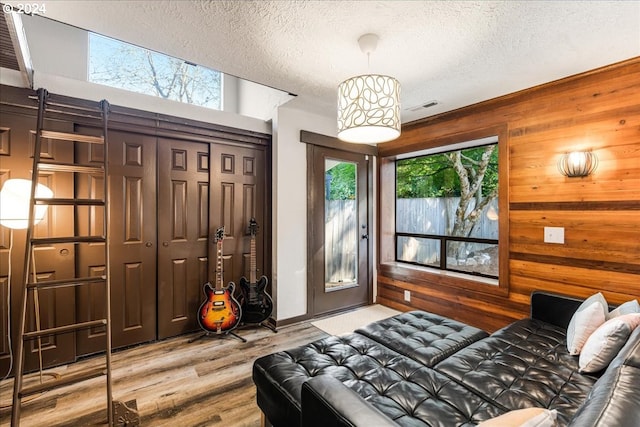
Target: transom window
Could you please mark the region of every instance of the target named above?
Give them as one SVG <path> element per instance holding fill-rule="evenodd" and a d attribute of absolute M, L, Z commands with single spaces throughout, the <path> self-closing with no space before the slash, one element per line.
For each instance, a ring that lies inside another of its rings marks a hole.
<path fill-rule="evenodd" d="M 493 138 L 493 142 L 482 141 L 482 145 L 477 145 L 450 151 L 444 151 L 396 160 L 396 226 L 395 235 L 396 261 L 491 278 L 498 278 L 499 267 L 498 174 L 498 149 L 497 138 Z"/>
<path fill-rule="evenodd" d="M 166 55 L 93 33 L 89 33 L 89 50 L 88 81 L 130 91 L 218 110 L 221 108 L 222 73 Z"/>

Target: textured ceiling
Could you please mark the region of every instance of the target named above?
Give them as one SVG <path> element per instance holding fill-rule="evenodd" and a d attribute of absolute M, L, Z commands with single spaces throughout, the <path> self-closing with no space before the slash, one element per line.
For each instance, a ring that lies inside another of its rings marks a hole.
<path fill-rule="evenodd" d="M 47 1 L 46 17 L 165 53 L 298 95 L 294 102 L 298 107 L 329 115 L 336 114 L 336 88 L 341 81 L 353 75 L 371 72 L 393 75 L 402 83 L 403 123 L 453 109 L 640 55 L 640 2 L 636 1 L 102 1 Z M 368 67 L 366 55 L 359 51 L 357 37 L 369 32 L 378 33 L 380 40 Z M 416 111 L 409 109 L 432 100 L 439 101 L 437 106 Z"/>

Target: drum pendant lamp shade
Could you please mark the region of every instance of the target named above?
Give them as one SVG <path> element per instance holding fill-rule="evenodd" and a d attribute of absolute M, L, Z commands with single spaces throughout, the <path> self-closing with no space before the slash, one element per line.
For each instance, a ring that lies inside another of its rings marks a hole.
<path fill-rule="evenodd" d="M 378 143 L 390 141 L 397 138 L 400 134 L 400 104 L 399 100 L 400 84 L 395 78 L 383 75 L 369 74 L 350 78 L 340 84 L 338 90 L 338 137 L 342 140 L 355 143 Z"/>
<path fill-rule="evenodd" d="M 338 87 L 338 112 L 337 116 L 338 132 L 338 138 L 346 142 L 370 144 L 390 141 L 397 138 L 400 134 L 400 85 L 397 79 L 386 75 L 376 74 L 366 74 L 349 78 L 341 83 Z M 373 34 L 366 34 L 358 39 L 361 50 L 369 56 L 377 45 L 378 37 Z"/>

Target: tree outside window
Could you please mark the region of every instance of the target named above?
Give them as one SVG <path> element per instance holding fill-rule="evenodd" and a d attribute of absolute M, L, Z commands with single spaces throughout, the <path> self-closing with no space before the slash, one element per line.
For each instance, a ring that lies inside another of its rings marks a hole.
<path fill-rule="evenodd" d="M 221 73 L 217 71 L 186 62 L 180 59 L 148 50 L 143 48 L 89 32 L 89 58 L 88 81 L 144 94 L 219 110 L 221 109 Z"/>
<path fill-rule="evenodd" d="M 396 257 L 399 261 L 498 278 L 498 153 L 497 144 L 482 146 L 396 161 Z"/>

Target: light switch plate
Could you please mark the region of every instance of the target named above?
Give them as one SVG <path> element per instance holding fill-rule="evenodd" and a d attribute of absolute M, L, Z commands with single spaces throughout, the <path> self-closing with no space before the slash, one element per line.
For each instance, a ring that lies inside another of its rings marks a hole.
<path fill-rule="evenodd" d="M 564 244 L 564 227 L 544 227 L 544 243 Z"/>
<path fill-rule="evenodd" d="M 410 302 L 411 296 L 411 294 L 409 290 L 405 290 L 404 293 L 404 301 L 409 302 Z"/>

